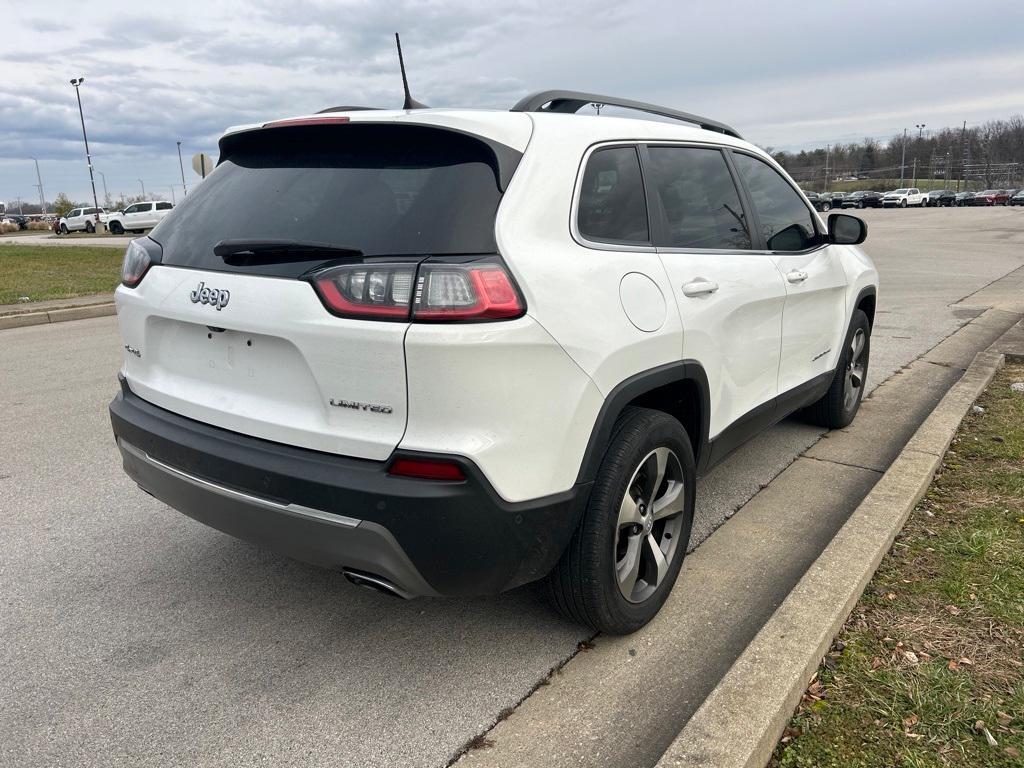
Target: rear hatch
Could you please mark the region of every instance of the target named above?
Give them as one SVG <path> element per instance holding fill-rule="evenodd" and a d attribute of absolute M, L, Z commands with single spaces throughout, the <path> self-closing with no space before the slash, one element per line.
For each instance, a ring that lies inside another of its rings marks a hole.
<path fill-rule="evenodd" d="M 409 323 L 408 313 L 381 311 L 370 288 L 362 292 L 366 316 L 342 316 L 328 311 L 310 280 L 320 271 L 348 267 L 346 287 L 370 285 L 375 265 L 390 265 L 392 271 L 380 290 L 386 302 L 408 301 L 412 280 L 401 280 L 403 263 L 412 271 L 426 258 L 496 253 L 494 222 L 510 160 L 513 170 L 519 154 L 485 139 L 441 128 L 325 119 L 326 124 L 289 123 L 226 136 L 217 169 L 154 229 L 147 245 L 159 260 L 136 287 L 118 289 L 118 314 L 126 349 L 125 375 L 133 392 L 156 405 L 196 420 L 263 439 L 334 453 L 381 460 L 390 454 L 405 433 L 407 406 L 404 336 Z"/>

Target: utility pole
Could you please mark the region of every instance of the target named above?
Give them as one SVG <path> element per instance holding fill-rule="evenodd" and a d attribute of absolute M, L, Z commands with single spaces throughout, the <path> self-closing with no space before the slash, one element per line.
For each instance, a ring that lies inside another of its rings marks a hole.
<path fill-rule="evenodd" d="M 967 154 L 967 150 L 965 141 L 966 125 L 966 120 L 964 120 L 962 129 L 961 140 L 961 152 L 962 156 L 961 171 L 958 179 L 957 180 L 957 185 L 956 192 L 960 193 L 961 180 L 966 181 L 964 178 Z"/>
<path fill-rule="evenodd" d="M 100 171 L 96 171 L 101 175 L 105 196 L 105 204 L 106 202 L 106 198 L 109 196 L 105 179 L 105 174 Z"/>
<path fill-rule="evenodd" d="M 84 114 L 81 101 L 79 88 L 84 82 L 84 77 L 70 79 L 70 83 L 75 89 L 79 109 L 88 166 L 94 202 L 94 207 L 97 211 L 94 215 L 95 220 L 98 225 L 100 219 L 98 209 L 99 209 L 94 178 L 93 169 L 84 120 Z"/>
<path fill-rule="evenodd" d="M 182 184 L 183 188 L 183 193 L 187 196 L 187 189 L 186 185 L 181 152 L 181 147 L 182 141 L 179 140 L 176 142 L 179 159 L 179 165 L 181 173 Z"/>
<path fill-rule="evenodd" d="M 907 129 L 908 128 L 904 128 L 901 162 L 901 172 L 900 187 L 902 188 L 904 184 L 905 176 L 905 157 Z"/>
<path fill-rule="evenodd" d="M 923 131 L 925 124 L 915 124 L 915 126 L 919 132 L 917 143 L 915 150 L 914 163 L 914 173 L 913 171 L 914 181 L 913 186 L 917 187 L 917 160 L 920 152 L 920 148 Z"/>
<path fill-rule="evenodd" d="M 32 158 L 35 164 L 37 175 L 37 187 L 40 196 L 41 214 L 46 214 L 46 206 L 45 197 L 43 189 L 38 161 L 36 158 Z"/>
<path fill-rule="evenodd" d="M 825 166 L 824 171 L 824 191 L 828 193 L 829 177 L 829 166 L 830 144 L 827 144 L 826 147 Z"/>
<path fill-rule="evenodd" d="M 167 185 L 171 192 L 172 198 L 172 205 L 176 205 L 175 193 L 173 185 Z"/>
<path fill-rule="evenodd" d="M 137 180 L 139 181 L 142 191 L 142 197 L 145 198 L 146 194 L 143 180 L 139 179 Z"/>

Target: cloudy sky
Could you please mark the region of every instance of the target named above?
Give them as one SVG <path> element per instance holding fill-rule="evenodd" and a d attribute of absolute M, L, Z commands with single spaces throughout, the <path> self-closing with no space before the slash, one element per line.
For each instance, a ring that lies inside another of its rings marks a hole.
<path fill-rule="evenodd" d="M 140 178 L 150 196 L 182 194 L 175 141 L 182 140 L 188 184 L 195 178 L 187 159 L 201 149 L 216 156 L 216 138 L 228 125 L 310 112 L 338 103 L 399 107 L 402 93 L 391 33 L 401 31 L 414 96 L 429 105 L 506 108 L 529 91 L 556 87 L 602 92 L 674 106 L 726 121 L 759 145 L 791 149 L 874 136 L 884 138 L 922 121 L 929 127 L 977 123 L 1024 112 L 1024 4 L 1006 0 L 862 2 L 773 0 L 578 3 L 543 0 L 387 2 L 296 0 L 109 2 L 28 4 L 0 0 L 0 200 L 38 199 L 33 158 L 39 159 L 47 199 L 62 191 L 81 201 L 91 196 L 71 76 L 86 76 L 82 94 L 95 168 L 104 173 L 110 194 L 140 194 Z"/>

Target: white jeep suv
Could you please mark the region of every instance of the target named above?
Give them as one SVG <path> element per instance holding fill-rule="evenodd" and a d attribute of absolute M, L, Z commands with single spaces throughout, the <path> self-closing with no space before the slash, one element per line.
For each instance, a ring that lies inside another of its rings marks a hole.
<path fill-rule="evenodd" d="M 793 181 L 769 156 L 720 123 L 668 109 L 590 94 L 550 91 L 526 98 L 509 112 L 434 109 L 337 111 L 231 129 L 221 138 L 218 168 L 151 232 L 129 245 L 116 298 L 125 356 L 111 418 L 126 472 L 142 489 L 202 523 L 290 556 L 344 571 L 352 581 L 404 597 L 495 593 L 545 577 L 554 604 L 569 617 L 608 633 L 632 632 L 656 614 L 677 578 L 690 536 L 697 477 L 752 435 L 796 411 L 833 429 L 851 423 L 864 391 L 876 297 L 877 271 L 859 247 L 867 231 L 859 218 L 832 213 L 826 228 Z M 674 117 L 674 122 L 573 114 L 591 101 Z"/>

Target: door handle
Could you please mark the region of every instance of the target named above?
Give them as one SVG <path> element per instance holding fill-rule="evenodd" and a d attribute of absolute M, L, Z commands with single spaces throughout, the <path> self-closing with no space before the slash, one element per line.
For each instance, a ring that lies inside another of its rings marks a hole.
<path fill-rule="evenodd" d="M 690 297 L 696 297 L 713 293 L 719 289 L 719 285 L 713 281 L 698 279 L 682 285 L 682 291 L 685 296 Z"/>
<path fill-rule="evenodd" d="M 804 281 L 808 278 L 808 274 L 801 270 L 794 270 L 787 273 L 786 278 L 789 283 L 796 284 L 802 283 Z"/>

